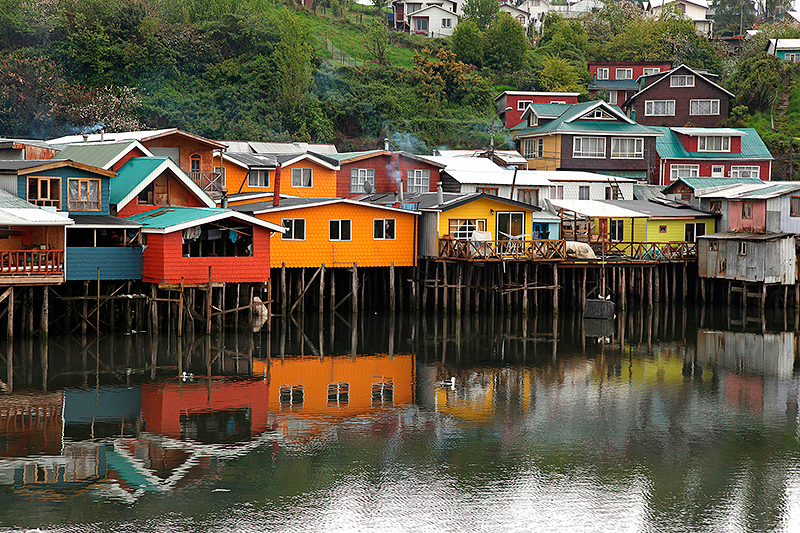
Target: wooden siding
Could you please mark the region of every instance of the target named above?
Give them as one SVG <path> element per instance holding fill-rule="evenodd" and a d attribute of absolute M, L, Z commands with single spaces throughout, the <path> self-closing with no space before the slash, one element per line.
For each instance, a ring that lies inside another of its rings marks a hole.
<path fill-rule="evenodd" d="M 719 160 L 709 159 L 703 160 L 698 158 L 684 159 L 671 159 L 663 158 L 653 171 L 654 179 L 650 181 L 665 186 L 672 184 L 675 180 L 671 180 L 671 165 L 698 165 L 698 177 L 712 177 L 712 167 L 721 165 L 724 166 L 724 177 L 730 177 L 732 166 L 759 166 L 759 178 L 765 181 L 770 181 L 771 161 L 764 161 L 760 160 L 754 161 L 745 161 L 732 159 L 724 160 Z"/>
<path fill-rule="evenodd" d="M 253 256 L 223 257 L 183 257 L 182 232 L 178 231 L 166 234 L 147 234 L 147 246 L 143 254 L 143 281 L 153 283 L 180 283 L 182 276 L 185 283 L 208 283 L 209 267 L 213 267 L 213 282 L 248 283 L 267 282 L 270 277 L 270 239 L 271 231 L 260 227 L 253 227 Z"/>
<path fill-rule="evenodd" d="M 28 178 L 33 177 L 50 177 L 61 178 L 61 211 L 68 211 L 68 183 L 69 178 L 93 179 L 99 179 L 100 183 L 100 210 L 93 210 L 69 211 L 72 214 L 86 214 L 105 215 L 109 214 L 109 178 L 73 167 L 66 166 L 29 174 L 18 176 L 17 181 L 18 196 L 23 199 L 28 200 Z"/>
<path fill-rule="evenodd" d="M 449 234 L 449 219 L 486 219 L 486 231 L 490 232 L 493 240 L 502 240 L 506 237 L 497 235 L 497 219 L 498 213 L 519 212 L 524 213 L 524 223 L 523 234 L 528 234 L 528 239 L 532 233 L 532 221 L 536 213 L 531 209 L 525 209 L 512 206 L 486 198 L 482 198 L 440 213 L 438 231 L 439 238 Z M 550 239 L 558 238 L 558 220 L 550 224 Z"/>
<path fill-rule="evenodd" d="M 336 181 L 336 171 L 323 166 L 309 160 L 302 160 L 290 165 L 281 167 L 280 186 L 280 194 L 294 196 L 322 198 L 333 198 L 337 196 Z M 247 182 L 247 171 L 241 167 L 228 162 L 225 164 L 227 189 L 230 194 L 245 193 L 273 193 L 275 186 L 275 170 L 269 170 L 269 187 L 250 187 Z M 312 187 L 306 188 L 298 188 L 292 187 L 292 168 L 312 168 Z"/>
<path fill-rule="evenodd" d="M 796 280 L 795 236 L 771 240 L 748 240 L 744 234 L 740 239 L 721 239 L 703 238 L 698 240 L 698 275 L 702 278 L 712 278 L 774 284 L 793 285 Z M 739 244 L 743 241 L 747 243 L 747 255 L 739 255 Z M 710 242 L 717 243 L 718 250 L 713 252 L 710 248 Z"/>
<path fill-rule="evenodd" d="M 67 281 L 78 280 L 98 280 L 98 267 L 100 280 L 142 280 L 142 247 L 69 247 L 66 251 L 66 277 Z"/>
<path fill-rule="evenodd" d="M 706 223 L 706 234 L 716 232 L 715 218 L 670 219 L 648 218 L 623 218 L 623 239 L 619 242 L 661 242 L 684 242 L 687 223 Z M 593 222 L 595 230 L 600 227 L 599 219 L 594 218 Z M 661 226 L 666 226 L 666 232 L 662 233 L 660 230 Z"/>
<path fill-rule="evenodd" d="M 651 126 L 682 127 L 688 126 L 713 128 L 718 126 L 720 122 L 728 117 L 729 111 L 729 95 L 699 76 L 695 76 L 695 87 L 670 87 L 670 76 L 665 76 L 660 82 L 651 85 L 647 91 L 637 96 L 632 105 L 633 118 L 640 124 Z M 645 116 L 645 102 L 650 100 L 675 100 L 675 116 Z M 690 101 L 696 99 L 720 99 L 719 115 L 690 115 Z M 692 74 L 687 70 L 678 70 L 677 75 Z"/>
<path fill-rule="evenodd" d="M 195 154 L 200 155 L 201 163 L 200 172 L 212 172 L 214 164 L 214 150 L 209 144 L 183 136 L 179 134 L 175 133 L 147 141 L 142 141 L 142 145 L 151 150 L 155 148 L 157 152 L 159 148 L 166 149 L 177 148 L 179 151 L 179 161 L 175 161 L 182 170 L 189 175 L 191 171 L 191 156 Z"/>
<path fill-rule="evenodd" d="M 622 135 L 604 135 L 588 134 L 586 135 L 562 135 L 559 170 L 578 170 L 592 172 L 600 172 L 628 176 L 635 175 L 642 178 L 649 176 L 648 169 L 653 170 L 657 165 L 658 159 L 655 147 L 656 141 L 654 137 L 644 137 L 644 150 L 642 159 L 611 159 L 611 137 L 637 138 L 636 136 Z M 605 158 L 579 158 L 573 157 L 573 146 L 575 137 L 606 137 Z"/>
<path fill-rule="evenodd" d="M 351 163 L 342 164 L 340 169 L 337 173 L 336 197 L 351 198 L 363 194 L 350 192 L 351 169 L 375 169 L 375 193 L 391 193 L 398 191 L 398 180 L 402 179 L 404 191 L 407 191 L 407 171 L 413 169 L 426 170 L 430 171 L 430 183 L 428 192 L 436 192 L 439 179 L 439 167 L 406 157 L 402 157 L 399 153 L 378 156 Z"/>
<path fill-rule="evenodd" d="M 561 163 L 561 135 L 544 136 L 543 151 L 543 158 L 539 159 L 528 159 L 528 168 L 531 170 L 559 170 Z M 524 147 L 525 139 L 520 139 L 519 151 L 524 154 Z"/>
<path fill-rule="evenodd" d="M 723 204 L 727 204 L 728 226 L 725 230 L 733 232 L 737 231 L 758 233 L 762 233 L 766 231 L 766 200 L 747 200 L 752 206 L 752 218 L 748 219 L 742 218 L 743 205 L 746 201 L 738 200 L 723 201 Z"/>
<path fill-rule="evenodd" d="M 258 218 L 281 225 L 283 219 L 305 219 L 305 240 L 288 240 L 277 234 L 272 240 L 272 267 L 276 268 L 285 263 L 287 267 L 319 267 L 322 263 L 329 267 L 346 267 L 356 263 L 360 267 L 385 267 L 394 262 L 395 266 L 413 266 L 415 261 L 415 214 L 384 210 L 366 205 L 360 206 L 342 203 L 336 203 L 317 207 L 292 209 L 258 214 Z M 329 220 L 351 220 L 351 241 L 330 241 Z M 374 223 L 375 219 L 395 219 L 395 240 L 374 240 Z"/>
<path fill-rule="evenodd" d="M 170 172 L 165 172 L 154 180 L 155 203 L 151 204 L 140 204 L 135 197 L 124 206 L 117 206 L 119 210 L 117 216 L 124 218 L 143 212 L 166 206 L 206 207 L 206 204 L 200 201 L 192 191 L 176 178 L 172 177 Z"/>

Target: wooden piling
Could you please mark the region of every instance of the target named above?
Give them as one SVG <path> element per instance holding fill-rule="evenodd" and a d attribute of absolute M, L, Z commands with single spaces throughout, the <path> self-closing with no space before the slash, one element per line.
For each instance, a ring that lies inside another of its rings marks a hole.
<path fill-rule="evenodd" d="M 10 286 L 8 290 L 7 305 L 7 342 L 13 340 L 14 332 L 14 287 Z M 11 351 L 9 348 L 8 353 L 10 358 Z M 9 374 L 9 378 L 12 376 Z"/>
<path fill-rule="evenodd" d="M 319 294 L 318 311 L 321 316 L 324 312 L 324 303 L 325 281 L 325 264 L 323 263 L 320 268 Z"/>
<path fill-rule="evenodd" d="M 395 297 L 396 299 L 395 278 L 395 268 L 393 260 L 390 265 L 389 272 L 389 281 L 390 303 L 390 309 L 393 315 L 396 309 L 396 304 Z"/>
<path fill-rule="evenodd" d="M 557 314 L 559 310 L 559 300 L 558 277 L 558 263 L 553 263 L 553 308 L 554 314 Z"/>
<path fill-rule="evenodd" d="M 206 304 L 206 334 L 209 335 L 211 334 L 212 322 L 211 318 L 212 314 L 212 293 L 213 289 L 212 280 L 212 266 L 209 266 L 209 268 Z"/>
<path fill-rule="evenodd" d="M 352 270 L 352 297 L 351 295 L 352 310 L 354 314 L 358 314 L 358 289 L 359 285 L 358 276 L 357 263 L 354 262 Z"/>
<path fill-rule="evenodd" d="M 284 317 L 287 313 L 288 299 L 287 292 L 286 265 L 283 261 L 281 268 L 281 276 L 280 280 L 281 284 L 281 312 Z"/>
<path fill-rule="evenodd" d="M 43 286 L 43 299 L 40 320 L 41 333 L 43 337 L 47 338 L 49 335 L 49 290 L 50 290 L 48 286 Z"/>

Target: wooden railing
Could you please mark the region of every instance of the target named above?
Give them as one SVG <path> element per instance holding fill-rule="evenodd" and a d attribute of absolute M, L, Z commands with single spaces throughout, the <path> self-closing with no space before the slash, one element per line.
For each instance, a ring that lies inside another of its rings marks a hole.
<path fill-rule="evenodd" d="M 565 241 L 557 240 L 518 240 L 514 239 L 494 241 L 474 241 L 443 238 L 439 240 L 439 257 L 445 259 L 453 259 L 475 261 L 528 260 L 563 260 L 566 256 L 566 250 Z"/>
<path fill-rule="evenodd" d="M 64 250 L 0 250 L 0 277 L 5 276 L 24 276 L 28 275 L 47 276 L 60 276 L 64 274 Z"/>
<path fill-rule="evenodd" d="M 213 172 L 190 172 L 189 175 L 194 182 L 204 191 L 210 195 L 221 195 L 224 188 L 224 186 L 221 173 Z"/>
<path fill-rule="evenodd" d="M 696 259 L 697 247 L 695 242 L 652 242 L 636 243 L 610 242 L 598 242 L 593 247 L 599 258 L 604 252 L 606 256 L 622 256 L 626 258 L 655 261 L 675 261 Z"/>

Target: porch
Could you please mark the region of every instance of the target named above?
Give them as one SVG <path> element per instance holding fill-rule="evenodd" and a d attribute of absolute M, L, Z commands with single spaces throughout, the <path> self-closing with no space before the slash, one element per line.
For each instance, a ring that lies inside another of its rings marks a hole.
<path fill-rule="evenodd" d="M 213 198 L 220 197 L 225 189 L 224 174 L 217 172 L 190 172 L 189 175 L 192 180 L 204 191 Z"/>
<path fill-rule="evenodd" d="M 34 249 L 36 250 L 20 249 L 18 250 L 0 250 L 0 286 L 17 285 L 52 284 L 63 283 L 65 278 L 64 263 L 64 250 Z"/>
<path fill-rule="evenodd" d="M 439 259 L 475 261 L 561 261 L 566 258 L 566 243 L 562 240 L 533 239 L 529 240 L 517 239 L 511 239 L 491 241 L 478 241 L 447 238 L 440 238 L 438 248 Z"/>

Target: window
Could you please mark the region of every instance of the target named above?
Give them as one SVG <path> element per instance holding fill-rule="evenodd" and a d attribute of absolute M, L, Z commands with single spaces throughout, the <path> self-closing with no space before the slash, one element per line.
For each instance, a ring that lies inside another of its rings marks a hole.
<path fill-rule="evenodd" d="M 695 83 L 694 75 L 671 75 L 670 78 L 670 87 L 694 87 Z"/>
<path fill-rule="evenodd" d="M 518 194 L 518 200 L 522 202 L 534 205 L 538 205 L 539 197 L 539 193 L 538 189 L 519 189 Z"/>
<path fill-rule="evenodd" d="M 292 187 L 299 188 L 308 188 L 312 187 L 313 179 L 313 173 L 311 168 L 292 168 Z"/>
<path fill-rule="evenodd" d="M 394 387 L 393 378 L 389 377 L 380 377 L 372 382 L 371 391 L 371 399 L 373 404 L 393 403 L 394 395 Z"/>
<path fill-rule="evenodd" d="M 659 228 L 659 233 L 667 233 L 667 226 L 665 225 L 660 225 Z"/>
<path fill-rule="evenodd" d="M 140 205 L 155 205 L 155 181 L 151 182 L 140 191 L 137 196 L 137 203 Z"/>
<path fill-rule="evenodd" d="M 70 178 L 68 181 L 68 208 L 70 211 L 75 210 L 87 210 L 100 211 L 100 179 L 82 179 Z"/>
<path fill-rule="evenodd" d="M 675 116 L 675 100 L 650 100 L 645 102 L 645 116 Z"/>
<path fill-rule="evenodd" d="M 420 32 L 427 32 L 428 28 L 428 20 L 427 18 L 423 18 L 419 17 L 421 18 L 416 18 L 414 19 L 415 27 L 415 31 Z"/>
<path fill-rule="evenodd" d="M 618 100 L 618 91 L 613 91 L 613 90 L 608 92 L 608 102 L 611 104 L 616 105 Z"/>
<path fill-rule="evenodd" d="M 421 10 L 422 6 L 421 3 L 408 3 L 407 6 L 407 13 L 410 14 L 415 12 Z"/>
<path fill-rule="evenodd" d="M 728 152 L 730 148 L 730 137 L 726 136 L 700 136 L 698 139 L 698 151 L 703 152 Z"/>
<path fill-rule="evenodd" d="M 654 67 L 652 68 L 644 68 L 643 71 L 643 75 L 646 75 L 644 76 L 660 73 L 660 68 L 658 67 Z"/>
<path fill-rule="evenodd" d="M 231 219 L 236 225 L 226 226 L 224 220 L 193 227 L 187 228 L 182 232 L 182 252 L 184 257 L 249 257 L 253 257 L 253 227 L 245 225 Z"/>
<path fill-rule="evenodd" d="M 712 165 L 712 177 L 724 177 L 724 165 Z"/>
<path fill-rule="evenodd" d="M 699 165 L 695 165 L 671 164 L 670 167 L 670 177 L 673 181 L 678 179 L 682 177 L 699 177 Z"/>
<path fill-rule="evenodd" d="M 288 230 L 282 234 L 281 239 L 284 240 L 305 240 L 305 219 L 282 219 L 281 225 Z"/>
<path fill-rule="evenodd" d="M 304 389 L 303 385 L 282 385 L 279 389 L 279 396 L 280 406 L 282 409 L 291 407 L 296 405 L 302 407 L 304 400 Z"/>
<path fill-rule="evenodd" d="M 745 256 L 747 255 L 747 241 L 743 241 L 738 243 L 738 255 Z"/>
<path fill-rule="evenodd" d="M 690 115 L 719 115 L 719 107 L 720 101 L 717 99 L 700 99 L 696 100 L 690 100 Z"/>
<path fill-rule="evenodd" d="M 524 146 L 524 155 L 526 159 L 543 159 L 543 138 L 538 138 L 536 139 L 525 139 Z"/>
<path fill-rule="evenodd" d="M 612 138 L 612 142 L 611 155 L 612 159 L 630 158 L 643 159 L 643 138 Z"/>
<path fill-rule="evenodd" d="M 61 209 L 61 178 L 35 177 L 28 177 L 28 196 L 27 200 L 31 203 L 40 206 L 53 206 Z"/>
<path fill-rule="evenodd" d="M 712 252 L 718 252 L 719 246 L 719 242 L 717 241 L 709 241 L 709 251 Z"/>
<path fill-rule="evenodd" d="M 790 217 L 800 217 L 800 197 L 796 196 L 792 196 L 790 199 Z"/>
<path fill-rule="evenodd" d="M 624 220 L 618 219 L 612 219 L 610 226 L 610 239 L 613 241 L 624 241 Z"/>
<path fill-rule="evenodd" d="M 696 242 L 697 237 L 702 236 L 706 234 L 706 224 L 703 222 L 696 222 L 692 223 L 685 223 L 685 242 Z"/>
<path fill-rule="evenodd" d="M 719 200 L 714 200 L 710 201 L 710 209 L 712 213 L 721 213 L 722 211 L 722 202 Z"/>
<path fill-rule="evenodd" d="M 785 61 L 796 62 L 800 62 L 800 53 L 785 53 L 784 55 L 784 59 Z"/>
<path fill-rule="evenodd" d="M 752 177 L 759 178 L 759 166 L 731 166 L 731 177 Z"/>
<path fill-rule="evenodd" d="M 329 240 L 334 241 L 351 241 L 351 220 L 347 219 L 341 220 L 329 220 Z"/>
<path fill-rule="evenodd" d="M 471 240 L 473 231 L 486 231 L 486 219 L 449 219 L 449 233 L 453 238 L 463 240 Z"/>
<path fill-rule="evenodd" d="M 597 80 L 608 80 L 609 78 L 609 68 L 598 68 L 597 71 Z"/>
<path fill-rule="evenodd" d="M 564 197 L 564 190 L 563 186 L 559 185 L 555 186 L 551 186 L 551 190 L 550 191 L 552 200 L 553 199 L 563 199 Z"/>
<path fill-rule="evenodd" d="M 605 138 L 599 137 L 575 137 L 573 141 L 573 157 L 578 158 L 605 158 Z"/>
<path fill-rule="evenodd" d="M 248 171 L 248 187 L 269 187 L 269 171 L 264 169 L 252 169 Z"/>
<path fill-rule="evenodd" d="M 327 400 L 328 406 L 332 406 L 344 404 L 349 404 L 349 390 L 350 384 L 346 382 L 330 383 L 327 388 Z"/>
<path fill-rule="evenodd" d="M 578 193 L 579 200 L 589 200 L 590 196 L 590 190 L 589 186 L 579 186 L 578 191 L 579 195 Z"/>
<path fill-rule="evenodd" d="M 395 219 L 374 219 L 374 240 L 395 240 Z"/>
<path fill-rule="evenodd" d="M 480 186 L 475 189 L 479 193 L 485 193 L 483 194 L 498 196 L 499 194 L 499 189 L 496 187 L 490 187 Z"/>
<path fill-rule="evenodd" d="M 452 19 L 450 18 L 445 18 L 441 19 L 441 27 L 444 28 L 451 28 L 452 26 Z"/>
<path fill-rule="evenodd" d="M 201 170 L 201 156 L 198 154 L 194 154 L 190 156 L 190 167 L 192 173 L 199 173 Z"/>
<path fill-rule="evenodd" d="M 752 219 L 753 217 L 753 206 L 752 202 L 743 202 L 742 205 L 742 219 Z"/>
<path fill-rule="evenodd" d="M 422 193 L 430 191 L 430 170 L 414 169 L 409 169 L 407 172 L 407 178 L 406 189 L 408 193 Z"/>
<path fill-rule="evenodd" d="M 533 103 L 533 101 L 527 100 L 519 100 L 517 103 L 517 110 L 525 110 L 528 106 L 529 105 Z"/>
<path fill-rule="evenodd" d="M 350 193 L 365 193 L 364 183 L 369 182 L 372 192 L 375 191 L 375 169 L 357 168 L 352 168 L 351 171 Z"/>
<path fill-rule="evenodd" d="M 520 212 L 499 212 L 497 215 L 497 236 L 498 240 L 503 239 L 513 239 L 522 238 L 525 231 L 524 213 Z"/>
<path fill-rule="evenodd" d="M 633 68 L 617 68 L 615 74 L 617 80 L 627 80 L 633 78 Z"/>

